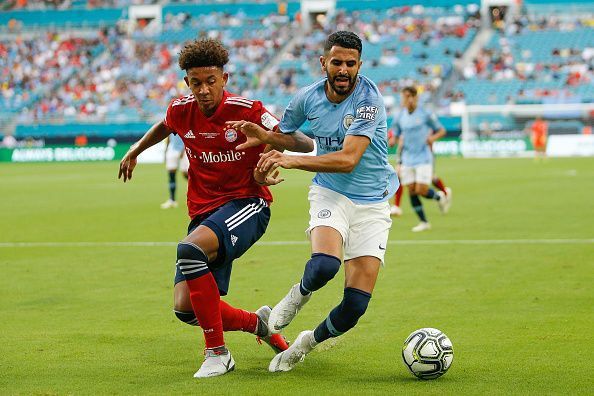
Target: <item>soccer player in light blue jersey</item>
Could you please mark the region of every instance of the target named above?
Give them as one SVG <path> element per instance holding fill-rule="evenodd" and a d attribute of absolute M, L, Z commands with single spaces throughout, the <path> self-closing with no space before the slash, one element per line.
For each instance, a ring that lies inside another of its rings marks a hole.
<path fill-rule="evenodd" d="M 308 120 L 310 124 L 310 134 L 317 144 L 317 156 L 288 155 L 275 150 L 263 154 L 258 165 L 260 172 L 274 172 L 278 167 L 299 169 L 316 173 L 309 191 L 310 221 L 307 233 L 311 241 L 312 255 L 306 264 L 302 278 L 273 309 L 268 323 L 272 331 L 279 332 L 288 325 L 313 294 L 335 277 L 344 259 L 345 285 L 342 300 L 315 329 L 301 332 L 287 350 L 276 355 L 269 365 L 269 371 L 289 371 L 298 363 L 318 344 L 332 337 L 337 337 L 353 328 L 367 309 L 386 250 L 391 223 L 389 199 L 399 187 L 399 181 L 393 168 L 388 161 L 386 113 L 382 96 L 374 83 L 364 76 L 358 74 L 361 64 L 362 42 L 353 32 L 338 31 L 327 38 L 320 61 L 325 78 L 302 89 L 292 99 L 278 127 L 277 133 L 269 132 L 244 121 L 235 122 L 234 127 L 242 131 L 258 143 L 263 142 L 279 149 L 292 149 L 304 135 L 297 130 Z M 267 178 L 269 185 L 276 182 Z"/>
<path fill-rule="evenodd" d="M 420 220 L 419 224 L 412 229 L 413 233 L 429 230 L 431 226 L 425 215 L 420 197 L 436 200 L 441 211 L 445 213 L 449 208 L 450 201 L 448 196 L 441 191 L 436 192 L 428 186 L 432 183 L 433 163 L 433 154 L 431 148 L 432 143 L 446 134 L 445 130 L 434 114 L 419 106 L 416 87 L 405 87 L 402 92 L 402 110 L 393 122 L 392 127 L 400 140 L 401 154 L 401 162 L 400 174 L 403 185 L 407 187 L 412 206 Z"/>
<path fill-rule="evenodd" d="M 175 197 L 177 188 L 176 175 L 178 168 L 182 173 L 186 181 L 188 177 L 189 162 L 185 150 L 184 144 L 181 138 L 176 134 L 170 134 L 166 141 L 165 154 L 165 164 L 168 175 L 169 199 L 160 205 L 162 209 L 176 208 L 178 204 Z"/>

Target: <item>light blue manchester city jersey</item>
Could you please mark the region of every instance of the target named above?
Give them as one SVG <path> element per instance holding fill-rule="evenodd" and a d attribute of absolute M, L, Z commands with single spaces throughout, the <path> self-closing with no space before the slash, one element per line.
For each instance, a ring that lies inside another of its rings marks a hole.
<path fill-rule="evenodd" d="M 433 156 L 430 148 L 427 142 L 427 138 L 434 132 L 442 128 L 442 126 L 435 115 L 418 106 L 413 113 L 409 113 L 407 109 L 402 109 L 398 116 L 393 121 L 392 128 L 397 136 L 403 135 L 404 140 L 401 154 L 402 164 L 406 166 L 416 166 L 424 164 L 431 164 L 433 161 Z"/>
<path fill-rule="evenodd" d="M 284 114 L 279 126 L 280 131 L 284 133 L 292 133 L 298 130 L 305 122 L 309 123 L 307 134 L 317 142 L 317 156 L 341 150 L 346 135 L 367 136 L 370 140 L 370 144 L 364 153 L 359 163 L 351 173 L 317 173 L 313 180 L 313 183 L 332 190 L 344 195 L 356 203 L 361 204 L 385 201 L 394 194 L 400 184 L 392 166 L 387 161 L 387 120 L 383 99 L 376 85 L 366 77 L 359 75 L 356 87 L 349 97 L 340 103 L 333 103 L 328 100 L 325 91 L 325 78 L 300 90 L 291 101 Z"/>

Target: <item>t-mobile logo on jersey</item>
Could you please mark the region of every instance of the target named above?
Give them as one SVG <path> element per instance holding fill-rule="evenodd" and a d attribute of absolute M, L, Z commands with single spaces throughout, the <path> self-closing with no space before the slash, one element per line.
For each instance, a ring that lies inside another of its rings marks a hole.
<path fill-rule="evenodd" d="M 245 153 L 246 152 L 240 152 L 229 150 L 225 152 L 220 151 L 215 153 L 211 152 L 204 152 L 200 154 L 200 159 L 205 163 L 216 163 L 231 162 L 240 161 Z"/>

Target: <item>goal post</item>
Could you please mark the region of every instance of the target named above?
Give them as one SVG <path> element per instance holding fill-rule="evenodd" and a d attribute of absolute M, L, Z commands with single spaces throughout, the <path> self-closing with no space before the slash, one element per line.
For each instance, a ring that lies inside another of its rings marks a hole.
<path fill-rule="evenodd" d="M 546 122 L 548 133 L 547 155 L 556 156 L 594 156 L 594 136 L 592 130 L 594 123 L 594 103 L 575 103 L 577 104 L 485 105 L 468 105 L 463 108 L 461 114 L 462 131 L 461 136 L 460 153 L 466 157 L 489 157 L 528 156 L 532 155 L 533 149 L 530 139 L 531 127 L 535 120 L 539 118 Z"/>

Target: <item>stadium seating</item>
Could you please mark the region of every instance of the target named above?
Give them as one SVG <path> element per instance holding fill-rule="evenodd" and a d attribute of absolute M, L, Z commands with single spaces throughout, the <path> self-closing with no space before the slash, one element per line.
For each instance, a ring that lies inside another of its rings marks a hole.
<path fill-rule="evenodd" d="M 560 102 L 594 102 L 594 66 L 594 33 L 591 16 L 594 12 L 594 5 L 591 12 L 582 15 L 564 14 L 558 17 L 536 13 L 541 7 L 530 8 L 527 15 L 522 15 L 515 19 L 503 30 L 496 32 L 487 46 L 480 52 L 471 68 L 466 71 L 467 79 L 457 85 L 456 89 L 464 93 L 466 102 L 472 104 L 484 103 L 487 97 L 486 104 L 521 103 L 540 103 L 552 100 Z"/>
<path fill-rule="evenodd" d="M 256 3 L 205 1 L 189 4 L 185 0 L 163 1 L 163 29 L 159 31 L 140 25 L 130 34 L 121 23 L 127 17 L 129 5 L 155 3 L 151 0 L 21 0 L 4 4 L 10 11 L 0 12 L 0 24 L 5 32 L 12 28 L 29 32 L 26 39 L 11 33 L 0 41 L 0 72 L 3 76 L 0 92 L 0 119 L 3 125 L 51 123 L 95 122 L 136 123 L 161 118 L 170 99 L 187 92 L 176 58 L 184 41 L 203 36 L 220 38 L 230 50 L 228 90 L 238 94 L 260 99 L 274 112 L 280 115 L 297 89 L 322 77 L 318 60 L 321 44 L 331 30 L 342 29 L 356 31 L 364 40 L 362 72 L 377 83 L 385 97 L 390 112 L 398 107 L 400 88 L 413 84 L 420 88 L 422 101 L 431 97 L 437 106 L 447 110 L 451 102 L 464 101 L 469 104 L 534 103 L 594 101 L 594 39 L 592 19 L 594 6 L 586 2 L 568 10 L 558 4 L 534 5 L 535 0 L 526 0 L 526 11 L 498 30 L 462 74 L 455 70 L 454 63 L 464 55 L 480 28 L 477 5 L 466 0 L 455 6 L 444 0 L 427 1 L 425 6 L 407 6 L 408 1 L 396 0 L 389 9 L 381 2 L 337 0 L 337 12 L 325 20 L 319 20 L 308 34 L 302 34 L 298 1 L 289 1 L 282 7 L 275 1 L 260 1 Z"/>

